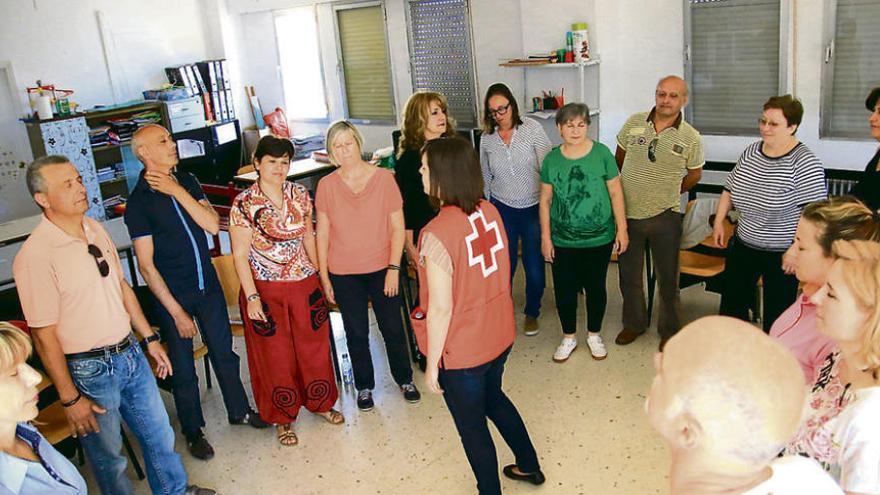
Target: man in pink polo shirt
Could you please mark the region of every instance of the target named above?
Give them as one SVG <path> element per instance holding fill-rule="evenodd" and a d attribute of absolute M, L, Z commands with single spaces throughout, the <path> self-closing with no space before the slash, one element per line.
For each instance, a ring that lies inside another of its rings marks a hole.
<path fill-rule="evenodd" d="M 30 193 L 43 211 L 43 219 L 22 246 L 13 263 L 13 272 L 22 308 L 32 333 L 35 347 L 57 390 L 73 434 L 79 438 L 102 492 L 106 494 L 132 494 L 133 488 L 126 474 L 126 460 L 120 453 L 122 445 L 120 422 L 122 418 L 138 439 L 145 458 L 149 483 L 153 493 L 210 495 L 215 492 L 187 484 L 187 476 L 180 457 L 174 450 L 174 434 L 149 364 L 131 331 L 132 325 L 144 339 L 147 352 L 157 361 L 157 376 L 164 377 L 172 373 L 170 361 L 146 319 L 131 288 L 125 279 L 115 246 L 100 223 L 85 216 L 89 202 L 80 175 L 65 156 L 48 156 L 34 161 L 28 168 L 26 178 Z"/>

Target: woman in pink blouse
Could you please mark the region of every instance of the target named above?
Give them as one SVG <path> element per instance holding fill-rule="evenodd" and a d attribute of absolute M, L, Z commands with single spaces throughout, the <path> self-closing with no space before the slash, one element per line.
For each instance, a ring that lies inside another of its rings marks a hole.
<path fill-rule="evenodd" d="M 773 323 L 769 335 L 777 339 L 792 351 L 802 368 L 807 384 L 813 383 L 818 369 L 835 347 L 832 339 L 820 333 L 816 326 L 816 306 L 809 300 L 825 283 L 833 261 L 831 249 L 834 242 L 838 240 L 880 240 L 880 226 L 871 210 L 854 198 L 843 196 L 815 202 L 806 206 L 799 221 L 793 243 L 784 256 L 783 267 L 788 274 L 794 272 L 803 288 L 802 295 Z"/>
<path fill-rule="evenodd" d="M 253 393 L 264 420 L 276 424 L 278 440 L 282 445 L 293 446 L 299 442 L 291 426 L 302 406 L 335 425 L 344 423 L 344 415 L 332 408 L 338 397 L 330 355 L 328 309 L 318 277 L 316 249 L 312 225 L 312 206 L 306 188 L 286 180 L 294 147 L 289 140 L 266 136 L 259 141 L 253 161 L 259 178 L 252 186 L 238 195 L 234 201 L 230 215 L 230 235 L 236 271 L 241 281 L 241 305 Z"/>
<path fill-rule="evenodd" d="M 337 121 L 327 131 L 326 145 L 330 161 L 339 168 L 319 181 L 316 194 L 317 226 L 317 244 L 321 280 L 329 300 L 337 303 L 342 314 L 355 383 L 358 392 L 357 405 L 362 412 L 374 408 L 372 393 L 375 383 L 369 340 L 368 302 L 371 304 L 384 340 L 387 356 L 393 377 L 407 402 L 418 402 L 421 396 L 412 381 L 412 371 L 403 327 L 400 298 L 398 292 L 399 273 L 405 237 L 401 195 L 392 173 L 362 160 L 363 140 L 357 128 L 348 121 Z"/>
<path fill-rule="evenodd" d="M 811 297 L 817 308 L 818 330 L 833 340 L 838 350 L 829 355 L 816 375 L 807 407 L 806 419 L 786 450 L 787 454 L 802 454 L 816 459 L 835 477 L 846 494 L 880 495 L 880 385 L 880 244 L 873 241 L 836 241 L 831 251 L 835 260 L 824 285 Z"/>

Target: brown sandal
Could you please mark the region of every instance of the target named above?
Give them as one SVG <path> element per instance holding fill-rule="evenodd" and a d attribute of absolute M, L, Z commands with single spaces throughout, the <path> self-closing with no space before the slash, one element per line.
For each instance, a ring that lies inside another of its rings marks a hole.
<path fill-rule="evenodd" d="M 345 419 L 342 413 L 334 409 L 330 409 L 329 411 L 316 413 L 323 418 L 329 423 L 333 425 L 340 425 L 344 423 Z"/>
<path fill-rule="evenodd" d="M 285 425 L 278 425 L 276 428 L 277 439 L 281 445 L 289 447 L 296 446 L 298 443 L 298 438 L 294 432 L 290 423 Z"/>

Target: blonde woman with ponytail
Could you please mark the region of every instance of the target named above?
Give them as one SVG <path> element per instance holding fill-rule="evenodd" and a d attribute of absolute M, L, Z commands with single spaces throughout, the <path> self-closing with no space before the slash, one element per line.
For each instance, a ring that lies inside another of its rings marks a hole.
<path fill-rule="evenodd" d="M 802 368 L 806 382 L 812 385 L 818 370 L 835 347 L 834 341 L 817 330 L 816 317 L 816 305 L 809 300 L 825 283 L 834 259 L 832 255 L 832 244 L 838 240 L 880 240 L 880 226 L 875 213 L 855 198 L 843 196 L 814 202 L 806 206 L 799 221 L 793 243 L 784 256 L 783 267 L 788 274 L 794 273 L 802 286 L 802 295 L 773 322 L 769 335 L 777 339 L 792 351 Z"/>
<path fill-rule="evenodd" d="M 807 418 L 795 438 L 785 451 L 790 454 L 803 454 L 815 459 L 825 466 L 838 481 L 846 494 L 880 494 L 880 243 L 872 241 L 835 241 L 832 248 L 833 263 L 825 283 L 811 298 L 818 307 L 818 330 L 833 340 L 838 350 L 829 355 L 817 374 L 807 406 Z"/>

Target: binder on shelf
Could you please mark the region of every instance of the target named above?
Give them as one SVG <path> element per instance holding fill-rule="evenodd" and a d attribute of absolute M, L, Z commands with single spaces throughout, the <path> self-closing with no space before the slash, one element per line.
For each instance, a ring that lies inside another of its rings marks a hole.
<path fill-rule="evenodd" d="M 213 120 L 220 122 L 222 119 L 220 103 L 220 94 L 219 90 L 214 92 L 210 93 L 211 97 L 213 114 Z"/>
<path fill-rule="evenodd" d="M 225 101 L 225 91 L 220 91 L 216 94 L 218 94 L 218 100 L 219 114 L 218 121 L 224 121 L 228 119 L 228 115 L 226 106 Z"/>
<path fill-rule="evenodd" d="M 216 81 L 217 79 L 218 90 L 222 91 L 222 90 L 226 89 L 224 85 L 224 77 L 222 72 L 222 68 L 219 60 L 215 60 L 211 62 L 214 66 Z"/>
<path fill-rule="evenodd" d="M 195 80 L 197 86 L 200 94 L 204 94 L 208 91 L 202 77 L 200 72 L 194 64 L 191 64 L 187 66 L 188 71 L 191 76 L 191 78 Z"/>
<path fill-rule="evenodd" d="M 182 65 L 177 67 L 169 67 L 165 69 L 167 78 L 172 85 L 183 87 L 186 91 L 188 96 L 194 96 L 195 92 L 184 67 Z"/>
<path fill-rule="evenodd" d="M 236 118 L 233 100 L 232 89 L 225 89 L 225 103 L 226 103 L 228 119 L 231 120 Z"/>
<path fill-rule="evenodd" d="M 206 91 L 211 92 L 218 91 L 217 82 L 214 68 L 212 61 L 202 61 L 196 63 L 196 68 L 206 88 Z"/>
<path fill-rule="evenodd" d="M 228 67 L 226 59 L 222 59 L 218 62 L 221 68 L 222 78 L 222 83 L 223 89 L 231 89 L 229 78 L 229 74 Z"/>

